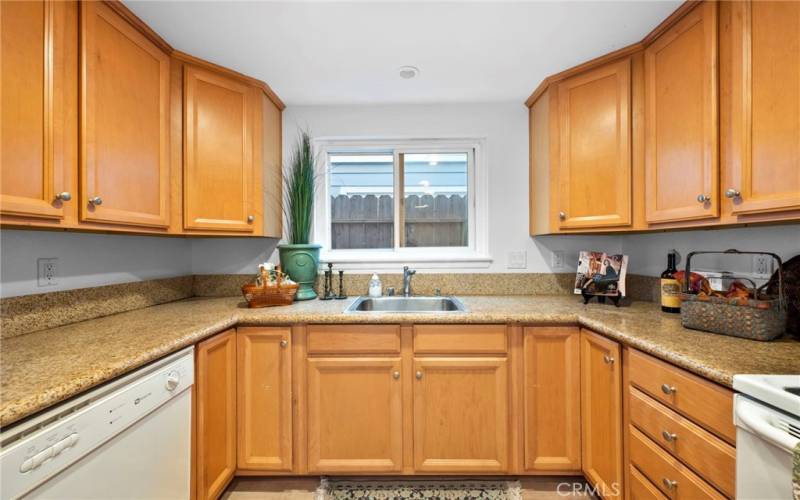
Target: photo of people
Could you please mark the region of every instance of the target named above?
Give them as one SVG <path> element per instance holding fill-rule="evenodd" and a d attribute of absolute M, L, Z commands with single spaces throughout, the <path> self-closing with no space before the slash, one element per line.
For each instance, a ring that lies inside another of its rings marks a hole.
<path fill-rule="evenodd" d="M 609 255 L 603 252 L 581 251 L 579 255 L 579 259 L 574 290 L 574 294 L 580 294 L 584 291 L 589 294 L 611 296 L 625 296 L 625 278 L 628 259 L 627 255 Z"/>

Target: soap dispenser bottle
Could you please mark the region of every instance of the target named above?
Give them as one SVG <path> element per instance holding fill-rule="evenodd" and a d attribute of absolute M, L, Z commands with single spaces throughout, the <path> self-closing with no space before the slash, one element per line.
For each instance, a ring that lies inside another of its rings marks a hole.
<path fill-rule="evenodd" d="M 368 295 L 371 297 L 382 297 L 382 285 L 380 280 L 377 274 L 373 274 L 370 280 L 369 284 Z"/>

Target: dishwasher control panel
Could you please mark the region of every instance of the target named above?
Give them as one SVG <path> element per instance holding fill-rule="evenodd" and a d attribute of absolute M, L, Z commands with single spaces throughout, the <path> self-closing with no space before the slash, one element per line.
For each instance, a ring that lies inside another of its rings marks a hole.
<path fill-rule="evenodd" d="M 0 451 L 0 482 L 3 486 L 3 497 L 16 498 L 31 490 L 118 434 L 174 397 L 188 389 L 194 382 L 193 349 L 155 369 L 148 367 L 142 369 L 124 378 L 130 381 L 106 394 L 102 387 L 93 391 L 100 395 L 97 399 L 71 408 L 69 403 L 64 404 L 63 411 L 39 425 L 20 430 L 18 439 L 12 441 Z M 4 442 L 9 440 L 4 435 Z"/>

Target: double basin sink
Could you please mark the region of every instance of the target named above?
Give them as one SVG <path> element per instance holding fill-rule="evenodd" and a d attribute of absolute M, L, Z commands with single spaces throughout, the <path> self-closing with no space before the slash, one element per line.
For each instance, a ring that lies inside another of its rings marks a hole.
<path fill-rule="evenodd" d="M 344 312 L 349 313 L 371 312 L 378 313 L 444 313 L 467 312 L 466 308 L 462 302 L 454 297 L 438 297 L 414 296 L 406 297 L 402 296 L 368 297 L 362 297 L 356 299 Z"/>

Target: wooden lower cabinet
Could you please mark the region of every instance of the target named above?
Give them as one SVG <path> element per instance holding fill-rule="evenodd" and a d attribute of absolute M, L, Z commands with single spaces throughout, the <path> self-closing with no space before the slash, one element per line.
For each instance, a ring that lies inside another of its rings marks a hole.
<path fill-rule="evenodd" d="M 291 327 L 240 327 L 237 332 L 238 367 L 237 371 L 238 441 L 238 467 L 242 469 L 288 472 L 292 470 L 292 442 Z"/>
<path fill-rule="evenodd" d="M 603 498 L 617 497 L 622 494 L 622 403 L 621 352 L 620 345 L 616 342 L 584 329 L 581 333 L 581 418 L 582 440 L 582 467 L 586 478 Z"/>
<path fill-rule="evenodd" d="M 197 344 L 195 354 L 194 415 L 195 423 L 195 468 L 194 472 L 196 499 L 213 499 L 219 496 L 232 478 L 236 469 L 236 391 L 237 387 L 236 374 L 236 331 L 232 329 Z"/>
<path fill-rule="evenodd" d="M 498 357 L 448 357 L 414 358 L 413 412 L 414 470 L 422 472 L 472 472 L 479 473 L 492 472 L 499 473 L 508 471 L 509 427 L 509 388 L 507 359 Z"/>
<path fill-rule="evenodd" d="M 580 329 L 576 327 L 528 327 L 523 330 L 523 362 L 524 366 L 523 397 L 524 469 L 530 471 L 581 471 L 580 370 Z"/>
<path fill-rule="evenodd" d="M 308 468 L 310 473 L 338 473 L 374 472 L 397 473 L 401 471 L 403 463 L 403 416 L 401 366 L 401 359 L 397 357 L 369 357 L 343 358 L 312 358 L 307 361 L 308 415 Z"/>

